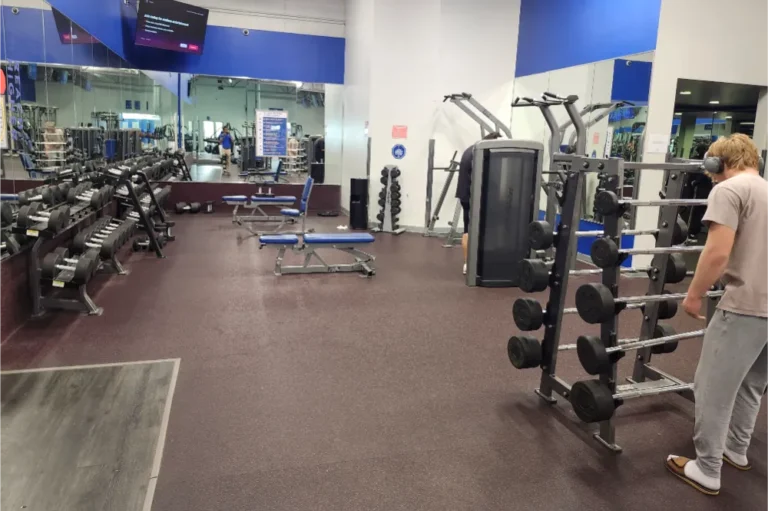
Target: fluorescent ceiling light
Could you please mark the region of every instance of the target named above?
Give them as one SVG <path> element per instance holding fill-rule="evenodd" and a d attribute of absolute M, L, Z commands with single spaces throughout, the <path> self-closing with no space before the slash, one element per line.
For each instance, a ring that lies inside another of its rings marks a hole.
<path fill-rule="evenodd" d="M 742 122 L 739 124 L 744 125 L 753 125 L 756 123 L 752 122 Z"/>
<path fill-rule="evenodd" d="M 732 116 L 726 116 L 725 119 L 732 119 Z"/>
<path fill-rule="evenodd" d="M 683 114 L 680 112 L 675 112 L 674 115 L 676 116 L 680 116 Z"/>
<path fill-rule="evenodd" d="M 709 101 L 709 104 L 715 104 L 713 105 L 720 104 L 719 100 L 713 100 Z"/>
<path fill-rule="evenodd" d="M 234 82 L 233 81 L 232 78 L 229 78 L 228 81 L 230 84 Z"/>
<path fill-rule="evenodd" d="M 297 89 L 302 87 L 303 83 L 304 82 L 298 81 L 294 81 L 293 83 L 296 87 Z"/>
<path fill-rule="evenodd" d="M 680 95 L 690 95 L 693 93 L 690 91 L 682 91 L 681 90 Z"/>

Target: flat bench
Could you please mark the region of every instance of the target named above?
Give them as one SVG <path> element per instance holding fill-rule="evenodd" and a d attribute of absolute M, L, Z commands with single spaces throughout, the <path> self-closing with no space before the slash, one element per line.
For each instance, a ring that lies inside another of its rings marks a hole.
<path fill-rule="evenodd" d="M 269 206 L 284 207 L 294 205 L 297 199 L 292 196 L 267 196 L 251 195 L 250 197 L 245 195 L 230 195 L 221 197 L 225 204 L 234 206 L 233 213 L 232 222 L 239 225 L 246 223 L 259 222 L 280 222 L 284 220 L 284 215 L 270 215 L 262 209 L 262 206 Z M 249 215 L 242 216 L 238 215 L 239 208 L 252 210 Z"/>
<path fill-rule="evenodd" d="M 291 274 L 358 272 L 367 277 L 375 276 L 374 256 L 362 251 L 358 247 L 364 245 L 369 245 L 375 241 L 374 236 L 368 233 L 308 233 L 303 235 L 289 234 L 271 234 L 259 236 L 260 248 L 267 246 L 278 246 L 278 252 L 274 271 L 276 275 Z M 354 256 L 354 262 L 341 264 L 327 264 L 317 252 L 318 248 L 331 248 Z M 288 249 L 304 255 L 303 265 L 287 266 L 283 265 L 283 259 Z M 313 258 L 318 260 L 320 264 L 310 264 Z"/>

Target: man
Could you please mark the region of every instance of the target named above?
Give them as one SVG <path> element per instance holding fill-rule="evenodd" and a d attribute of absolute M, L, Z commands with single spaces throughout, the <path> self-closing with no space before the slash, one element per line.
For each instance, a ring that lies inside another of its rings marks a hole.
<path fill-rule="evenodd" d="M 758 173 L 758 154 L 755 144 L 742 133 L 717 140 L 710 148 L 707 156 L 720 158 L 722 172 L 711 174 L 714 184 L 703 220 L 709 227 L 706 244 L 701 254 L 694 277 L 682 306 L 689 315 L 701 319 L 702 296 L 720 278 L 726 287 L 717 310 L 706 330 L 702 351 L 694 381 L 695 409 L 694 443 L 697 456 L 694 460 L 672 455 L 667 458 L 666 466 L 672 473 L 705 494 L 718 495 L 720 488 L 720 474 L 723 460 L 739 470 L 750 470 L 747 451 L 768 379 L 767 355 L 768 331 L 768 252 L 765 233 L 768 229 L 768 183 Z"/>
<path fill-rule="evenodd" d="M 219 135 L 220 152 L 224 164 L 223 169 L 223 174 L 228 175 L 230 174 L 228 170 L 232 152 L 232 149 L 234 145 L 232 137 L 229 132 L 229 126 L 225 125 L 223 128 L 223 132 Z"/>
<path fill-rule="evenodd" d="M 459 200 L 463 209 L 463 227 L 462 246 L 464 259 L 463 272 L 466 276 L 467 269 L 468 247 L 468 234 L 472 170 L 473 172 L 474 144 L 465 150 L 460 161 L 456 196 Z M 493 140 L 502 137 L 498 132 L 493 132 L 483 137 L 483 140 Z"/>

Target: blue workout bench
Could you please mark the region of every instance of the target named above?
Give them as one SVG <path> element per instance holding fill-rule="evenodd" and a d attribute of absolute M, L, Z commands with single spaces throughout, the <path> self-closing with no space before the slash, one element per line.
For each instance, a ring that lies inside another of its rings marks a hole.
<path fill-rule="evenodd" d="M 368 277 L 375 275 L 374 256 L 359 249 L 363 245 L 368 245 L 374 242 L 375 238 L 369 233 L 349 233 L 313 234 L 309 233 L 302 235 L 303 243 L 300 244 L 300 236 L 293 234 L 283 234 L 263 235 L 259 237 L 260 249 L 267 245 L 279 247 L 274 271 L 276 275 L 294 274 L 353 272 L 360 272 L 363 276 Z M 321 248 L 332 248 L 351 255 L 356 259 L 353 263 L 337 264 L 327 264 L 316 251 Z M 288 249 L 305 256 L 301 266 L 283 266 L 283 259 Z M 312 258 L 316 258 L 320 264 L 310 264 Z"/>
<path fill-rule="evenodd" d="M 268 197 L 256 195 L 250 197 L 250 203 L 245 195 L 223 196 L 222 201 L 229 205 L 234 205 L 232 222 L 245 227 L 251 234 L 245 238 L 264 234 L 280 232 L 288 224 L 294 224 L 301 220 L 301 228 L 297 231 L 283 231 L 287 233 L 303 234 L 305 230 L 305 220 L 309 199 L 314 182 L 313 178 L 308 177 L 305 183 L 299 203 L 298 209 L 287 207 L 294 205 L 296 198 L 292 196 L 280 196 Z M 255 222 L 280 222 L 278 226 L 270 231 L 258 231 L 251 228 L 250 223 Z M 282 206 L 279 216 L 269 216 L 260 206 Z M 239 207 L 253 210 L 250 216 L 237 216 Z M 244 237 L 239 237 L 241 241 Z"/>

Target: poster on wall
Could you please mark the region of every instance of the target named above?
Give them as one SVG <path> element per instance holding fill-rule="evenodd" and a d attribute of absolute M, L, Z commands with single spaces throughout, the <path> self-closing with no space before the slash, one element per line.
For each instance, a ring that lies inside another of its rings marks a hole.
<path fill-rule="evenodd" d="M 611 156 L 613 139 L 614 131 L 614 127 L 608 126 L 606 133 L 606 138 L 604 150 L 603 155 L 604 158 L 608 158 Z"/>
<path fill-rule="evenodd" d="M 288 124 L 288 113 L 284 111 L 266 110 L 256 110 L 255 132 L 256 144 L 256 156 L 286 156 L 287 152 Z"/>
<path fill-rule="evenodd" d="M 8 62 L 6 69 L 6 78 L 5 82 L 8 99 L 8 115 L 12 141 L 6 141 L 6 143 L 12 143 L 14 148 L 22 144 L 20 140 L 26 137 L 23 127 L 23 113 L 21 103 L 21 76 L 20 67 L 17 62 Z"/>

